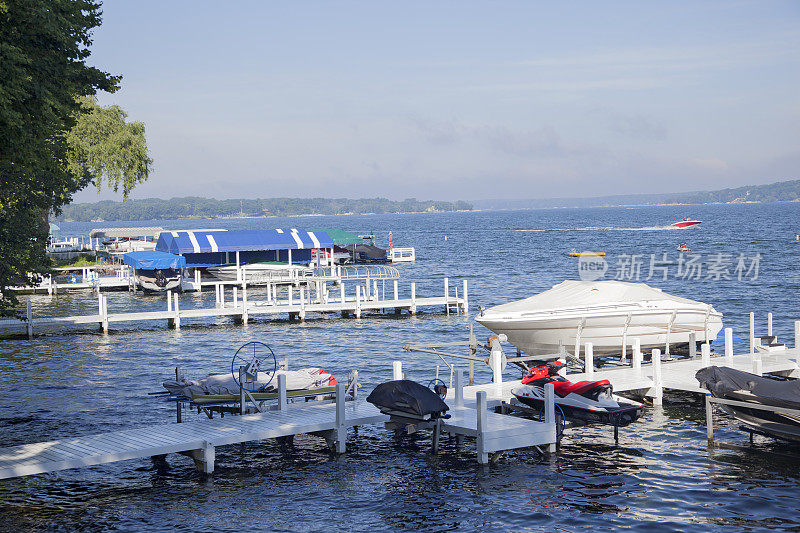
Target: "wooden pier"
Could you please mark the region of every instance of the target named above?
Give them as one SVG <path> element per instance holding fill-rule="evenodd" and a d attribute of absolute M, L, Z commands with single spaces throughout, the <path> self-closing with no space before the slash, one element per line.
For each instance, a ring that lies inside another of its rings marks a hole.
<path fill-rule="evenodd" d="M 254 316 L 269 316 L 288 315 L 289 319 L 305 320 L 309 313 L 326 314 L 334 313 L 361 318 L 363 313 L 391 310 L 398 314 L 404 311 L 414 316 L 421 307 L 438 307 L 447 313 L 466 314 L 469 306 L 467 280 L 463 280 L 462 293 L 458 294 L 458 287 L 451 286 L 448 278 L 444 278 L 444 292 L 443 296 L 417 297 L 415 282 L 410 284 L 410 295 L 400 298 L 398 281 L 394 279 L 391 291 L 387 298 L 386 290 L 379 291 L 377 280 L 355 284 L 355 294 L 347 294 L 345 282 L 340 282 L 336 290 L 331 290 L 326 283 L 319 283 L 314 287 L 288 287 L 281 291 L 280 296 L 285 292 L 287 298 L 279 298 L 279 292 L 276 286 L 268 285 L 257 295 L 265 298 L 253 300 L 253 291 L 245 281 L 231 290 L 230 299 L 226 301 L 225 285 L 221 283 L 215 286 L 216 306 L 209 308 L 182 309 L 179 294 L 167 293 L 166 309 L 157 311 L 109 313 L 107 295 L 98 294 L 98 313 L 89 315 L 45 317 L 33 317 L 30 299 L 27 303 L 26 319 L 0 319 L 0 335 L 26 334 L 30 337 L 44 329 L 80 325 L 95 324 L 104 331 L 109 331 L 109 324 L 123 322 L 164 321 L 169 327 L 180 329 L 182 320 L 215 317 L 232 317 L 235 322 L 246 323 Z"/>
<path fill-rule="evenodd" d="M 215 451 L 219 446 L 312 433 L 325 439 L 335 453 L 346 453 L 347 427 L 389 422 L 391 418 L 360 398 L 347 401 L 348 392 L 344 383 L 336 384 L 334 402 L 313 402 L 291 403 L 287 394 L 285 376 L 279 376 L 278 403 L 271 409 L 263 412 L 152 426 L 78 437 L 0 448 L 0 479 L 4 479 L 141 458 L 163 458 L 166 454 L 179 453 L 191 457 L 200 471 L 209 474 L 214 471 Z M 482 465 L 488 463 L 490 454 L 500 451 L 531 446 L 546 446 L 550 452 L 555 452 L 556 428 L 553 386 L 546 387 L 547 406 L 544 421 L 540 422 L 492 412 L 488 409 L 498 401 L 484 391 L 477 391 L 474 402 L 466 401 L 459 373 L 456 386 L 451 392 L 450 418 L 441 420 L 434 437 L 434 451 L 437 451 L 439 434 L 443 432 L 453 435 L 475 437 L 477 458 Z M 393 376 L 397 377 L 400 366 L 396 361 Z"/>

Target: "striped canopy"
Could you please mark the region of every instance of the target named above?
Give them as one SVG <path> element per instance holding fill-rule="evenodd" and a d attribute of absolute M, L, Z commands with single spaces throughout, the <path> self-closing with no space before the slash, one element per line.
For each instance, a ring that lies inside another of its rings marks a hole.
<path fill-rule="evenodd" d="M 209 231 L 169 231 L 161 232 L 155 250 L 175 254 L 244 251 L 255 251 L 322 248 L 331 248 L 335 245 L 326 232 L 311 232 L 292 228 L 287 230 L 281 229 L 259 230 Z"/>

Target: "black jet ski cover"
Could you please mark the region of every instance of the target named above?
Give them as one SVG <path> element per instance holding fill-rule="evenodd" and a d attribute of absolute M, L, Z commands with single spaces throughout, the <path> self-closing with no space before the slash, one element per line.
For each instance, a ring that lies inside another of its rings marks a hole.
<path fill-rule="evenodd" d="M 432 415 L 434 417 L 450 409 L 439 396 L 430 389 L 416 382 L 409 380 L 396 380 L 380 384 L 367 396 L 367 401 L 380 408 L 385 408 L 414 414 L 418 416 Z"/>
<path fill-rule="evenodd" d="M 701 385 L 719 398 L 732 392 L 741 390 L 748 391 L 759 398 L 800 404 L 800 381 L 796 380 L 782 381 L 768 378 L 726 367 L 709 366 L 698 371 L 695 376 Z"/>

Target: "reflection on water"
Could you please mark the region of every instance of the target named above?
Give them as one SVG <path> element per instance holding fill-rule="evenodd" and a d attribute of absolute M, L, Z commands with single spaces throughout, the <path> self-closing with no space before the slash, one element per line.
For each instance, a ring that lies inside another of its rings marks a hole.
<path fill-rule="evenodd" d="M 672 530 L 799 528 L 798 450 L 757 436 L 753 446 L 732 420 L 718 416 L 718 438 L 739 447 L 708 451 L 701 403 L 690 395 L 669 395 L 665 408 L 647 408 L 640 422 L 623 429 L 618 447 L 607 427 L 568 431 L 556 457 L 541 456 L 535 449 L 511 451 L 489 468 L 477 466 L 473 441 L 458 445 L 445 438 L 440 456 L 431 456 L 428 438 L 399 442 L 377 425 L 351 432 L 345 457 L 332 457 L 321 439 L 300 435 L 290 447 L 270 441 L 218 448 L 215 476 L 205 480 L 185 457 L 169 455 L 167 468 L 142 460 L 0 482 L 0 523 L 3 529 L 243 530 L 248 529 L 283 531 L 343 529 L 369 532 L 382 529 L 560 531 L 611 529 Z M 391 376 L 391 360 L 402 359 L 409 377 L 427 383 L 440 361 L 426 355 L 403 352 L 403 344 L 464 339 L 471 321 L 463 317 L 423 314 L 415 318 L 317 319 L 298 324 L 260 319 L 241 327 L 225 319 L 183 322 L 181 331 L 166 330 L 166 324 L 114 324 L 108 336 L 95 331 L 0 341 L 0 444 L 7 445 L 169 422 L 174 419 L 174 405 L 147 396 L 180 367 L 189 378 L 226 370 L 237 347 L 253 339 L 267 343 L 294 368 L 319 365 L 339 376 L 358 368 L 365 392 Z M 396 244 L 416 246 L 418 263 L 401 266 L 401 292 L 414 280 L 419 295 L 440 294 L 444 275 L 454 284 L 468 278 L 472 304 L 488 306 L 531 295 L 577 274 L 574 261 L 565 255 L 573 248 L 648 254 L 674 251 L 678 238 L 695 251 L 763 254 L 761 278 L 755 283 L 668 280 L 654 284 L 672 293 L 713 303 L 739 335 L 745 337 L 749 311 L 755 311 L 763 324 L 765 312 L 773 311 L 779 340 L 792 340 L 799 281 L 796 265 L 800 248 L 786 249 L 800 214 L 800 204 L 684 207 L 681 214 L 704 220 L 703 228 L 694 232 L 620 231 L 535 232 L 525 229 L 657 227 L 673 217 L 672 208 L 606 209 L 345 217 L 221 221 L 230 227 L 331 226 L 359 232 L 393 233 Z M 94 313 L 97 302 L 84 293 L 33 297 L 35 314 Z M 110 310 L 157 309 L 167 306 L 164 298 L 108 292 Z M 183 295 L 182 308 L 213 305 L 213 293 Z M 178 229 L 197 225 L 191 221 L 159 224 Z M 66 224 L 62 231 L 88 231 L 88 225 Z M 478 368 L 478 380 L 489 380 L 489 368 Z M 753 226 L 742 226 L 738 220 L 753 220 Z M 477 336 L 489 333 L 476 325 Z M 509 368 L 506 378 L 518 376 Z"/>

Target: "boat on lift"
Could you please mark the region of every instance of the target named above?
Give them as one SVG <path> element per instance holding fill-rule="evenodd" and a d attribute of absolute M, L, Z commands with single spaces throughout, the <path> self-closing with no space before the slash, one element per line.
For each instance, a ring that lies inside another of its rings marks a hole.
<path fill-rule="evenodd" d="M 475 320 L 497 334 L 505 334 L 509 342 L 525 353 L 547 359 L 557 358 L 557 352 L 562 348 L 573 354 L 580 353 L 585 342 L 592 342 L 595 355 L 619 354 L 624 341 L 629 347 L 633 338 L 639 338 L 642 350 L 677 345 L 687 345 L 693 332 L 697 342 L 714 339 L 722 328 L 722 315 L 709 304 L 668 294 L 646 284 L 615 281 L 583 281 L 567 280 L 535 296 L 483 310 Z"/>
<path fill-rule="evenodd" d="M 674 217 L 677 221 L 670 225 L 671 228 L 678 229 L 683 229 L 696 228 L 703 221 L 694 220 L 689 217 Z"/>
<path fill-rule="evenodd" d="M 521 403 L 536 410 L 543 410 L 545 403 L 544 386 L 548 383 L 553 383 L 555 396 L 554 400 L 557 410 L 567 420 L 579 425 L 594 424 L 604 424 L 622 427 L 629 425 L 640 417 L 643 408 L 642 404 L 613 394 L 613 388 L 608 380 L 571 382 L 557 373 L 562 367 L 561 361 L 554 361 L 530 369 L 523 378 L 520 386 L 511 390 L 512 395 Z"/>
<path fill-rule="evenodd" d="M 789 441 L 800 442 L 800 381 L 795 379 L 781 380 L 761 376 L 727 367 L 709 366 L 699 370 L 695 376 L 701 387 L 705 388 L 715 397 L 740 402 L 736 405 L 720 404 L 721 408 L 734 417 L 750 431 Z M 777 412 L 772 408 L 790 410 L 790 412 Z"/>

